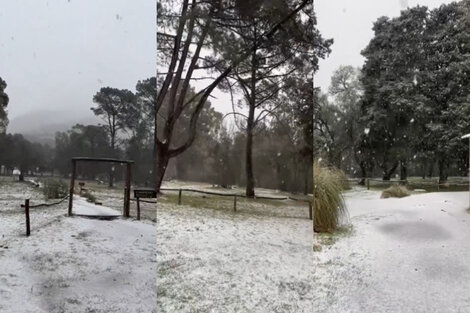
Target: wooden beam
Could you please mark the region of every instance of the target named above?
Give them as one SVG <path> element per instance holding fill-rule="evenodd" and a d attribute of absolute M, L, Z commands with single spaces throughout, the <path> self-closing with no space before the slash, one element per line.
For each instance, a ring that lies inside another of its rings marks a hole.
<path fill-rule="evenodd" d="M 132 160 L 126 160 L 110 158 L 101 158 L 83 157 L 74 157 L 71 159 L 76 161 L 95 162 L 109 162 L 113 163 L 130 164 L 134 163 L 134 161 Z"/>
<path fill-rule="evenodd" d="M 73 198 L 74 191 L 74 187 L 76 172 L 76 160 L 72 159 L 72 170 L 70 186 L 69 197 L 68 216 L 72 216 Z"/>
<path fill-rule="evenodd" d="M 130 215 L 130 199 L 131 179 L 131 163 L 127 163 L 126 166 L 126 180 L 125 199 L 125 217 L 129 217 Z"/>

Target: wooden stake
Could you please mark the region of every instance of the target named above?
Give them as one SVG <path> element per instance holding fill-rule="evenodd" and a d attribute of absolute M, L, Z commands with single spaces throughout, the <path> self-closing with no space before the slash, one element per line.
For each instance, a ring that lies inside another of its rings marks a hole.
<path fill-rule="evenodd" d="M 126 165 L 126 173 L 127 171 L 126 180 L 126 187 L 125 192 L 126 190 L 125 199 L 125 217 L 129 217 L 130 215 L 130 201 L 131 175 L 131 165 L 132 164 L 128 163 Z"/>
<path fill-rule="evenodd" d="M 235 195 L 234 198 L 234 212 L 238 211 L 237 210 L 237 195 Z"/>
<path fill-rule="evenodd" d="M 26 199 L 25 202 L 24 206 L 25 210 L 26 224 L 26 236 L 30 236 L 30 223 L 29 206 L 29 199 Z"/>
<path fill-rule="evenodd" d="M 72 160 L 72 172 L 70 185 L 69 200 L 68 212 L 68 216 L 72 216 L 73 198 L 74 191 L 74 187 L 76 172 L 76 160 Z"/>
<path fill-rule="evenodd" d="M 140 204 L 139 197 L 136 198 L 137 212 L 137 220 L 140 220 Z"/>
<path fill-rule="evenodd" d="M 182 189 L 179 189 L 178 201 L 178 205 L 181 205 L 182 201 Z"/>

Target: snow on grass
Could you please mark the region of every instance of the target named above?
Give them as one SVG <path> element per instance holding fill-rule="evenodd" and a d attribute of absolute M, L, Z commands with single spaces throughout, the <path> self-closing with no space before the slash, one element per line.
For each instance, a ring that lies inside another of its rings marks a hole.
<path fill-rule="evenodd" d="M 308 214 L 306 209 L 292 204 L 288 207 L 281 203 L 277 206 L 269 205 L 264 202 L 248 202 L 240 206 L 236 213 L 229 207 L 213 207 L 210 196 L 203 198 L 207 204 L 207 208 L 202 205 L 194 206 L 187 204 L 194 204 L 183 196 L 183 205 L 179 206 L 165 197 L 159 198 L 157 218 L 157 302 L 158 312 L 313 312 L 313 301 L 314 293 L 312 244 L 313 228 L 312 221 L 298 213 Z M 288 217 L 278 213 L 287 210 L 298 210 L 297 215 Z"/>
<path fill-rule="evenodd" d="M 315 278 L 316 284 L 314 306 L 318 312 L 467 312 L 470 307 L 470 295 L 467 290 L 470 279 L 470 268 L 468 264 L 470 257 L 470 216 L 466 210 L 468 206 L 468 192 L 450 192 L 417 194 L 401 199 L 379 199 L 381 191 L 367 191 L 360 188 L 344 194 L 350 214 L 352 230 L 334 235 L 315 235 L 316 243 L 322 245 L 322 252 L 315 252 Z"/>
<path fill-rule="evenodd" d="M 11 210 L 22 202 L 6 204 L 0 201 L 0 230 L 1 234 L 0 249 L 0 312 L 134 312 L 156 312 L 156 293 L 155 274 L 156 270 L 155 247 L 155 223 L 148 221 L 140 221 L 119 219 L 112 221 L 108 221 L 76 217 L 66 217 L 67 202 L 49 208 L 31 209 L 31 237 L 24 237 L 24 214 L 20 211 L 16 213 Z M 0 198 L 15 197 L 22 198 L 25 187 L 21 184 L 1 184 L 0 189 Z M 76 205 L 80 206 L 80 198 Z"/>

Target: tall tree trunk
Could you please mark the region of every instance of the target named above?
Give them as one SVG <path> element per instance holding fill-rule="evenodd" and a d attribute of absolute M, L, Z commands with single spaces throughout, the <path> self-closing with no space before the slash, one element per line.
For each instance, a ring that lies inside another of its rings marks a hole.
<path fill-rule="evenodd" d="M 246 157 L 245 162 L 246 160 L 246 168 L 245 166 L 246 174 L 246 197 L 254 197 L 255 195 L 254 189 L 255 185 L 254 183 L 253 166 L 253 159 L 252 155 L 253 143 L 253 125 L 254 107 L 252 110 L 250 107 L 250 112 L 247 125 Z"/>
<path fill-rule="evenodd" d="M 169 161 L 168 152 L 168 148 L 164 146 L 160 147 L 159 147 L 158 151 L 157 160 L 156 165 L 157 163 L 156 180 L 156 189 L 157 193 L 160 193 L 161 186 L 165 175 L 166 169 L 168 165 Z"/>
<path fill-rule="evenodd" d="M 424 159 L 421 167 L 422 172 L 422 176 L 421 174 L 423 181 L 426 177 L 426 173 L 427 163 L 427 159 Z"/>
<path fill-rule="evenodd" d="M 114 184 L 114 174 L 113 165 L 111 164 L 109 168 L 109 173 L 108 171 L 109 179 L 109 187 L 112 188 Z M 113 155 L 111 156 L 115 157 L 115 148 L 116 142 L 115 137 L 116 131 L 114 130 L 112 130 L 111 135 L 111 150 Z"/>
<path fill-rule="evenodd" d="M 114 184 L 114 176 L 113 165 L 110 165 L 109 171 L 108 174 L 109 177 L 108 184 L 109 187 L 112 188 Z"/>
<path fill-rule="evenodd" d="M 383 167 L 383 181 L 390 181 L 392 175 L 393 175 L 397 168 L 399 164 L 398 162 L 395 162 L 390 169 L 391 170 L 387 170 L 386 166 Z"/>
<path fill-rule="evenodd" d="M 447 182 L 448 175 L 447 172 L 447 166 L 445 161 L 441 159 L 440 158 L 438 162 L 439 176 L 439 184 L 443 184 Z"/>
<path fill-rule="evenodd" d="M 154 120 L 155 118 L 154 133 L 153 152 L 152 151 L 153 163 L 151 179 L 151 185 L 156 189 L 154 190 L 159 190 L 159 187 L 157 183 L 157 149 L 157 112 L 156 103 L 155 106 L 155 113 Z"/>
<path fill-rule="evenodd" d="M 251 61 L 251 84 L 250 88 L 251 96 L 248 100 L 249 106 L 249 113 L 247 121 L 247 131 L 246 154 L 246 167 L 245 165 L 246 173 L 246 197 L 254 197 L 255 193 L 254 189 L 255 187 L 253 169 L 252 151 L 253 147 L 253 131 L 255 126 L 254 121 L 255 116 L 256 98 L 256 69 L 257 63 L 256 59 L 257 55 L 257 48 L 255 43 L 252 50 Z M 254 41 L 256 44 L 256 23 L 255 26 L 255 36 Z"/>
<path fill-rule="evenodd" d="M 401 160 L 400 163 L 400 180 L 405 181 L 407 180 L 407 161 L 405 160 Z"/>
<path fill-rule="evenodd" d="M 23 182 L 24 180 L 24 171 L 22 170 L 20 170 L 19 179 L 20 182 Z"/>
<path fill-rule="evenodd" d="M 428 172 L 428 176 L 429 178 L 433 177 L 434 171 L 434 165 L 435 161 L 433 160 L 431 160 L 430 164 L 429 162 Z"/>
<path fill-rule="evenodd" d="M 365 180 L 367 176 L 367 170 L 366 166 L 365 161 L 361 161 L 359 164 L 359 165 L 361 172 L 361 178 L 359 184 L 360 185 L 364 186 L 365 184 Z"/>

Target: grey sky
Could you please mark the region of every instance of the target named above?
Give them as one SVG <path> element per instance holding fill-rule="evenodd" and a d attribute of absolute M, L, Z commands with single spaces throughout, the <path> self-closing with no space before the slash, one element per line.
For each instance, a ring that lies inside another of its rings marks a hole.
<path fill-rule="evenodd" d="M 0 75 L 8 84 L 6 91 L 10 97 L 9 109 L 9 119 L 38 110 L 70 110 L 72 115 L 91 115 L 92 97 L 101 87 L 106 86 L 135 90 L 136 81 L 155 75 L 156 50 L 155 35 L 155 0 L 2 0 L 0 4 Z"/>
<path fill-rule="evenodd" d="M 433 8 L 445 3 L 450 3 L 450 0 L 361 0 L 357 1 L 349 0 L 315 0 L 315 9 L 318 20 L 318 28 L 325 38 L 333 38 L 335 42 L 332 48 L 332 52 L 326 60 L 320 62 L 320 69 L 315 78 L 315 85 L 321 88 L 323 92 L 327 92 L 332 73 L 341 65 L 345 65 L 362 66 L 364 59 L 360 54 L 361 50 L 365 48 L 373 35 L 372 27 L 374 22 L 381 16 L 385 16 L 394 17 L 399 15 L 401 10 L 418 5 L 423 5 Z"/>

